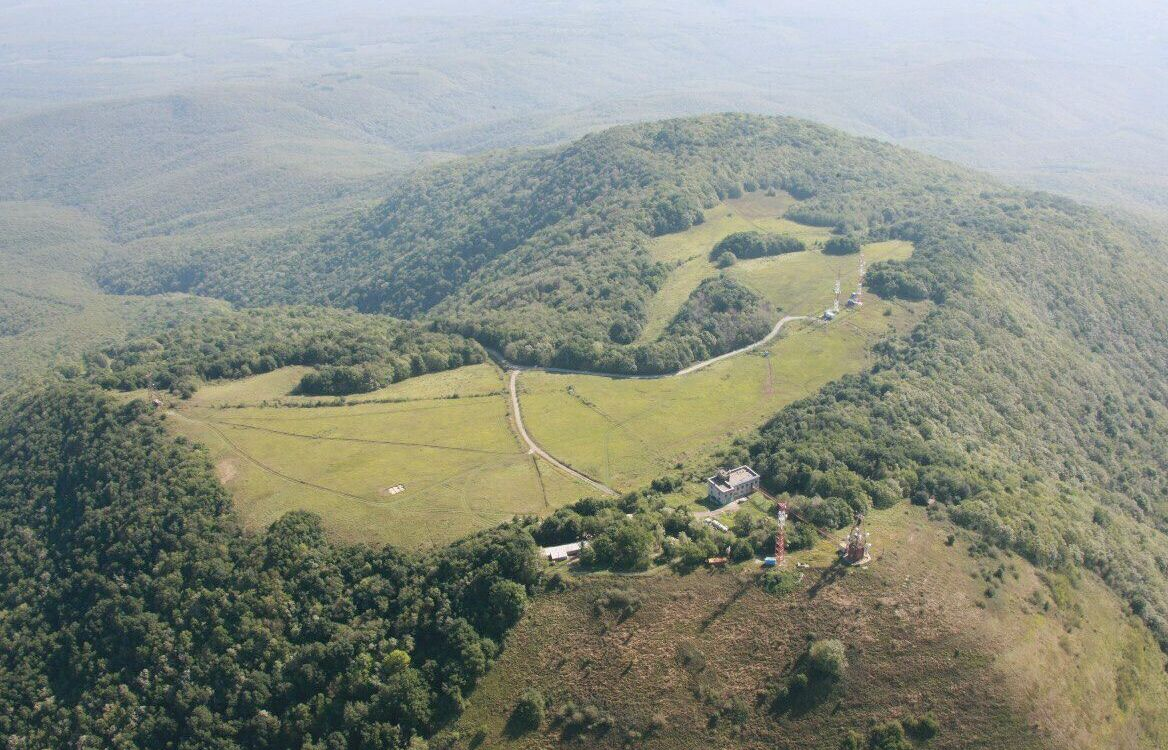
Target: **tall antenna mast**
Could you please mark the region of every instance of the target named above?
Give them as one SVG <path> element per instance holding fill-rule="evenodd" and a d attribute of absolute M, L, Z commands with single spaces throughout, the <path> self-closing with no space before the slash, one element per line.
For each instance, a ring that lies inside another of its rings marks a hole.
<path fill-rule="evenodd" d="M 840 308 L 840 302 L 841 284 L 839 272 L 837 271 L 834 287 L 834 298 L 833 311 L 838 313 Z"/>
<path fill-rule="evenodd" d="M 785 527 L 788 516 L 788 505 L 786 501 L 780 500 L 777 505 L 777 515 L 778 525 L 775 542 L 775 553 L 774 553 L 776 565 L 782 565 L 784 561 L 786 553 L 786 548 Z"/>

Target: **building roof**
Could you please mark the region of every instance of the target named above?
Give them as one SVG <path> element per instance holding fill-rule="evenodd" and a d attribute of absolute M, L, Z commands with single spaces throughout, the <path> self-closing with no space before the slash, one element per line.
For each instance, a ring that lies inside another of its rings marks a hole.
<path fill-rule="evenodd" d="M 577 553 L 587 544 L 585 540 L 575 542 L 541 548 L 542 555 L 546 558 L 550 558 L 554 560 L 561 559 L 565 559 L 573 553 Z"/>
<path fill-rule="evenodd" d="M 725 491 L 731 490 L 746 484 L 760 477 L 753 469 L 748 466 L 743 465 L 733 469 L 719 471 L 718 474 L 708 478 L 707 481 L 711 483 L 720 490 Z"/>

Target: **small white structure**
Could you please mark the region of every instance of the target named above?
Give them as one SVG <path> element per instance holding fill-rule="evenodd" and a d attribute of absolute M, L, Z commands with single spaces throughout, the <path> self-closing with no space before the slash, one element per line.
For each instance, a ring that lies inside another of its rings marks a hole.
<path fill-rule="evenodd" d="M 541 552 L 545 558 L 552 562 L 565 561 L 579 556 L 582 549 L 588 544 L 585 540 L 575 542 L 541 548 Z"/>
<path fill-rule="evenodd" d="M 823 319 L 827 321 L 833 320 L 837 314 L 835 310 L 829 308 L 825 311 L 823 315 Z"/>
<path fill-rule="evenodd" d="M 705 521 L 706 523 L 719 531 L 723 532 L 727 532 L 730 530 L 727 526 L 716 519 L 712 518 L 706 518 Z"/>
<path fill-rule="evenodd" d="M 712 500 L 723 506 L 730 502 L 751 495 L 760 488 L 760 476 L 751 468 L 745 465 L 732 469 L 722 469 L 715 475 L 707 479 L 708 497 Z"/>

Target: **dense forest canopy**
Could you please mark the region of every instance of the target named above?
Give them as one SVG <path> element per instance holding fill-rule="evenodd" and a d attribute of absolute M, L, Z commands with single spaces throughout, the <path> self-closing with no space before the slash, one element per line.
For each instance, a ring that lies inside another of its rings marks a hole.
<path fill-rule="evenodd" d="M 429 735 L 459 712 L 465 693 L 488 668 L 510 626 L 519 618 L 541 570 L 532 538 L 508 525 L 426 554 L 330 544 L 313 514 L 290 512 L 259 535 L 243 535 L 230 514 L 230 501 L 201 452 L 168 434 L 140 400 L 123 405 L 85 385 L 52 388 L 0 404 L 0 681 L 0 733 L 12 748 L 75 747 L 207 748 L 405 748 L 416 736 Z"/>
<path fill-rule="evenodd" d="M 731 234 L 715 244 L 710 253 L 712 260 L 727 252 L 732 253 L 737 259 L 750 259 L 803 251 L 807 246 L 796 237 L 775 233 L 767 233 L 756 231 L 745 231 Z"/>
<path fill-rule="evenodd" d="M 154 334 L 86 355 L 84 376 L 103 387 L 127 390 L 152 387 L 189 395 L 200 380 L 230 379 L 268 372 L 289 365 L 310 365 L 319 369 L 305 376 L 300 387 L 303 392 L 314 395 L 366 392 L 411 377 L 483 361 L 486 357 L 480 346 L 456 334 L 433 332 L 414 322 L 319 307 L 298 306 L 217 311 L 183 322 L 175 322 Z"/>

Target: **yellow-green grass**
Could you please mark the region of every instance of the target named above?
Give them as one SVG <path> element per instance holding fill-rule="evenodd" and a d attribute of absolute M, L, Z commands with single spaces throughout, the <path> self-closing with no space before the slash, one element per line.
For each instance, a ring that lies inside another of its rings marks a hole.
<path fill-rule="evenodd" d="M 401 381 L 380 390 L 348 397 L 344 401 L 349 404 L 382 401 L 476 397 L 491 394 L 500 394 L 505 390 L 506 384 L 498 368 L 488 362 Z M 335 402 L 336 398 L 313 396 L 301 396 L 293 394 L 303 375 L 313 369 L 306 367 L 286 367 L 272 372 L 237 380 L 208 384 L 199 389 L 191 400 L 191 405 L 214 406 L 260 405 L 277 405 L 306 406 L 311 404 Z"/>
<path fill-rule="evenodd" d="M 841 303 L 857 287 L 860 255 L 829 256 L 817 251 L 808 251 L 739 262 L 726 271 L 728 275 L 762 296 L 785 314 L 794 315 L 820 315 L 832 304 L 834 282 L 838 274 L 841 284 Z M 901 240 L 866 244 L 863 254 L 868 267 L 879 261 L 908 259 L 912 252 L 912 244 Z M 866 293 L 863 300 L 868 301 Z"/>
<path fill-rule="evenodd" d="M 1002 553 L 998 558 L 972 557 L 965 551 L 972 537 L 916 507 L 903 505 L 869 516 L 875 560 L 865 568 L 845 569 L 833 565 L 840 532 L 814 549 L 793 554 L 789 562 L 807 564 L 800 590 L 783 598 L 766 594 L 754 583 L 757 567 L 748 565 L 721 571 L 630 577 L 573 576 L 569 591 L 539 597 L 507 640 L 502 656 L 477 689 L 459 725 L 464 737 L 483 731 L 482 748 L 541 748 L 571 744 L 552 721 L 537 731 L 512 737 L 506 730 L 506 721 L 523 690 L 534 688 L 544 693 L 552 716 L 567 702 L 595 706 L 615 721 L 610 733 L 584 735 L 583 745 L 621 747 L 630 730 L 651 735 L 643 745 L 661 750 L 719 747 L 836 747 L 847 732 L 865 733 L 871 723 L 933 714 L 941 729 L 927 747 L 1096 748 L 1160 748 L 1168 741 L 1168 675 L 1152 636 L 1097 579 L 1086 577 L 1070 589 L 1061 606 L 1043 606 L 1052 597 L 1040 574 L 1023 559 Z M 791 665 L 812 638 L 837 638 L 847 646 L 849 665 L 833 695 L 803 710 L 777 716 L 755 697 L 782 682 Z M 593 601 L 613 587 L 628 590 L 642 605 L 630 618 L 594 614 Z M 726 719 L 711 721 L 717 708 L 733 695 L 745 704 L 748 718 L 739 729 Z M 992 598 L 985 595 L 986 575 L 996 582 Z M 1004 573 L 1000 580 L 991 574 L 1001 565 Z"/>
<path fill-rule="evenodd" d="M 167 421 L 174 430 L 207 446 L 219 476 L 233 495 L 235 507 L 246 529 L 261 529 L 290 510 L 308 510 L 320 514 L 329 533 L 339 540 L 417 547 L 445 543 L 479 529 L 491 527 L 517 514 L 543 514 L 587 494 L 590 488 L 529 455 L 510 429 L 506 399 L 502 393 L 457 399 L 426 396 L 461 388 L 486 394 L 498 389 L 500 374 L 488 364 L 404 381 L 384 391 L 385 398 L 412 398 L 408 401 L 300 408 L 255 405 L 283 394 L 298 377 L 296 368 L 206 388 L 190 402 L 176 405 Z M 405 490 L 392 495 L 388 489 L 400 484 Z M 221 407 L 242 402 L 253 405 Z"/>
<path fill-rule="evenodd" d="M 529 372 L 520 377 L 520 398 L 527 430 L 540 445 L 562 461 L 618 489 L 633 489 L 673 470 L 676 464 L 699 460 L 730 439 L 753 430 L 787 404 L 812 394 L 829 381 L 872 365 L 871 344 L 886 336 L 911 329 L 924 307 L 889 303 L 871 297 L 869 304 L 858 310 L 847 310 L 834 322 L 795 321 L 769 346 L 718 363 L 686 376 L 644 380 Z M 689 497 L 701 496 L 700 487 L 688 487 Z"/>
<path fill-rule="evenodd" d="M 703 279 L 716 275 L 718 270 L 709 258 L 710 251 L 718 241 L 733 233 L 752 230 L 781 233 L 797 237 L 810 245 L 818 244 L 830 236 L 830 230 L 796 223 L 780 217 L 795 200 L 785 194 L 770 196 L 757 192 L 738 199 L 731 199 L 706 211 L 704 222 L 685 231 L 655 238 L 649 245 L 649 251 L 655 260 L 678 264 L 648 305 L 646 325 L 639 337 L 639 341 L 650 341 L 659 337 L 681 306 Z M 739 261 L 743 264 L 753 264 L 759 261 Z"/>

